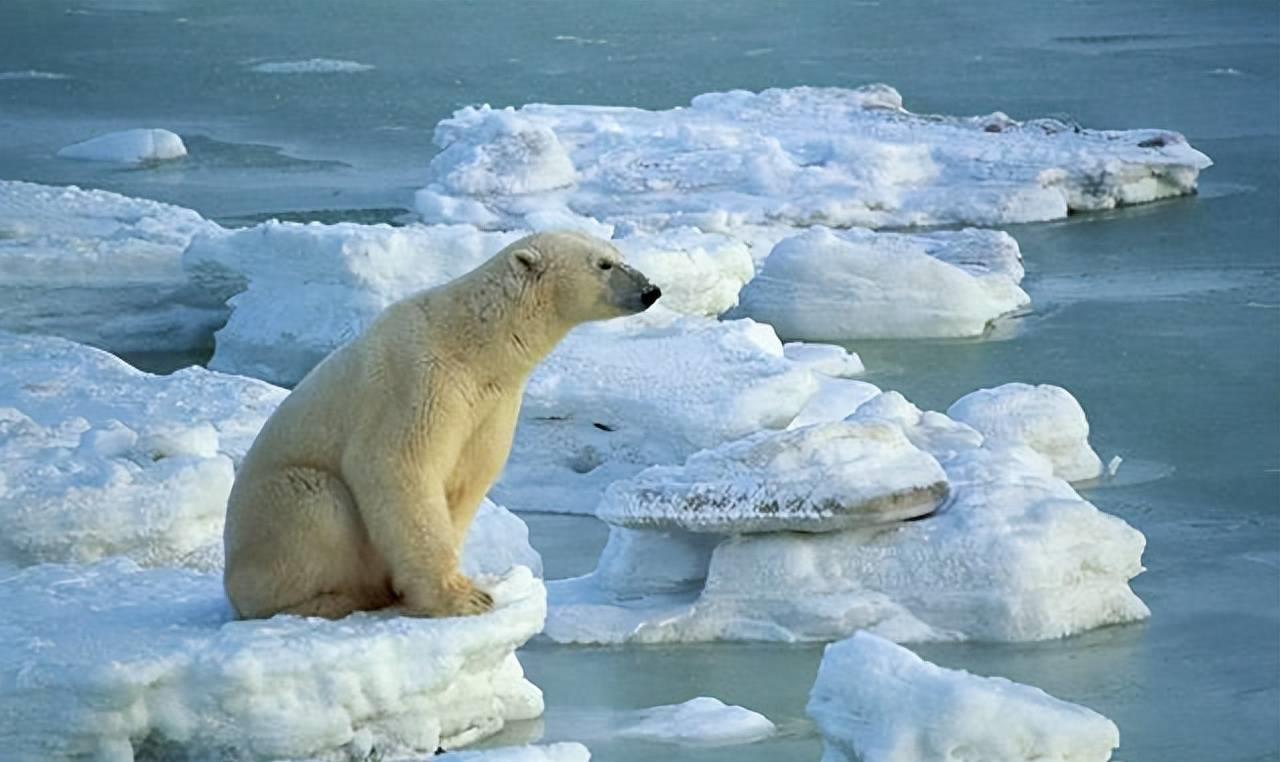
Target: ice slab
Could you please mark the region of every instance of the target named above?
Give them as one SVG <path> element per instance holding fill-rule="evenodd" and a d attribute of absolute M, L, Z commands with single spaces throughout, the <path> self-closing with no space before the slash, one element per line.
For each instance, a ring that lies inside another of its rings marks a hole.
<path fill-rule="evenodd" d="M 593 513 L 605 487 L 650 465 L 679 463 L 691 453 L 765 429 L 785 428 L 805 408 L 832 373 L 853 373 L 862 367 L 856 357 L 837 348 L 789 357 L 771 327 L 748 320 L 722 321 L 677 315 L 656 307 L 641 316 L 576 328 L 533 374 L 528 385 L 511 459 L 493 492 L 495 499 L 518 510 Z"/>
<path fill-rule="evenodd" d="M 827 646 L 807 708 L 824 737 L 823 762 L 895 762 L 985 760 L 1055 762 L 1106 762 L 1120 742 L 1116 724 L 1088 708 L 1054 698 L 1037 688 L 996 677 L 981 677 L 962 670 L 944 669 L 921 659 L 909 650 L 866 632 Z"/>
<path fill-rule="evenodd" d="M 1023 444 L 1047 457 L 1053 464 L 1056 475 L 1069 481 L 1089 480 L 1100 476 L 1103 470 L 1102 461 L 1088 442 L 1089 426 L 1085 413 L 1077 400 L 1063 388 L 1051 385 L 1034 386 L 1022 383 L 1009 383 L 994 388 L 975 391 L 956 401 L 947 411 L 950 417 L 968 424 L 990 439 Z"/>
<path fill-rule="evenodd" d="M 869 338 L 961 337 L 982 335 L 994 319 L 1028 305 L 1031 300 L 1018 285 L 1024 274 L 1017 242 L 1004 232 L 971 229 L 906 235 L 855 229 L 836 231 L 820 228 L 781 240 L 764 261 L 760 272 L 743 288 L 737 313 L 771 325 L 782 337 L 823 341 Z"/>
<path fill-rule="evenodd" d="M 146 566 L 187 566 L 208 571 L 221 568 L 224 512 L 236 465 L 286 391 L 257 380 L 192 367 L 164 377 L 141 372 L 106 352 L 52 337 L 0 335 L 0 461 L 0 563 L 24 565 L 46 562 L 87 562 L 122 554 Z M 541 559 L 528 543 L 527 526 L 510 512 L 486 500 L 477 514 L 464 546 L 463 567 L 467 574 L 501 574 L 517 564 L 541 573 Z"/>
<path fill-rule="evenodd" d="M 727 640 L 831 640 L 865 628 L 897 641 L 970 640 L 1013 642 L 1055 638 L 1106 625 L 1144 619 L 1150 612 L 1127 585 L 1140 571 L 1145 538 L 1125 522 L 1098 510 L 1055 474 L 1051 461 L 1025 445 L 984 437 L 977 430 L 937 412 L 922 412 L 896 392 L 886 392 L 860 405 L 849 421 L 897 426 L 911 443 L 933 456 L 944 470 L 952 494 L 940 510 L 924 519 L 884 527 L 812 534 L 781 532 L 728 536 L 614 526 L 595 573 L 551 584 L 547 634 L 557 641 L 610 643 Z"/>
<path fill-rule="evenodd" d="M 652 466 L 634 477 L 608 486 L 596 515 L 613 526 L 717 533 L 824 532 L 883 524 L 922 516 L 934 511 L 948 495 L 947 477 L 934 457 L 912 445 L 900 428 L 892 423 L 840 421 L 775 432 L 762 432 L 691 456 L 680 466 Z"/>
<path fill-rule="evenodd" d="M 485 232 L 468 225 L 394 227 L 386 225 L 280 223 L 273 221 L 230 233 L 218 232 L 195 239 L 182 257 L 191 278 L 216 302 L 227 301 L 232 316 L 216 336 L 216 350 L 209 367 L 289 385 L 295 383 L 331 351 L 356 336 L 389 304 L 414 292 L 442 284 L 466 273 L 529 231 Z M 695 315 L 717 315 L 735 305 L 738 292 L 754 271 L 747 247 L 736 239 L 689 230 L 674 230 L 656 234 L 639 234 L 614 241 L 626 258 L 663 289 L 662 305 L 668 309 Z M 612 227 L 546 214 L 532 222 L 544 227 L 571 227 L 609 236 Z"/>
<path fill-rule="evenodd" d="M 577 743 L 557 743 L 545 745 L 532 745 L 516 747 L 503 747 L 483 750 L 451 752 L 447 755 L 449 762 L 589 762 L 591 756 L 587 747 Z"/>
<path fill-rule="evenodd" d="M 220 231 L 220 227 L 188 209 L 103 191 L 0 180 L 0 304 L 0 329 L 58 335 L 118 352 L 145 350 L 181 350 L 209 346 L 213 330 L 226 319 L 226 307 L 190 283 L 181 265 L 181 254 L 195 235 Z"/>
<path fill-rule="evenodd" d="M 698 746 L 720 746 L 753 742 L 774 735 L 777 727 L 765 716 L 740 706 L 728 706 L 718 699 L 710 697 L 698 697 L 680 704 L 652 707 L 637 712 L 635 719 L 617 730 L 617 737 L 639 740 Z"/>
<path fill-rule="evenodd" d="M 141 569 L 126 559 L 115 559 L 90 566 L 42 565 L 0 580 L 0 607 L 7 612 L 0 653 L 0 714 L 7 718 L 6 758 L 21 762 L 67 759 L 131 760 L 144 750 L 162 758 L 179 749 L 190 757 L 239 759 L 366 758 L 371 754 L 420 753 L 467 744 L 498 732 L 506 721 L 539 717 L 543 708 L 541 692 L 526 680 L 513 651 L 540 629 L 546 608 L 543 585 L 525 568 L 489 583 L 496 609 L 484 616 L 435 620 L 400 617 L 388 612 L 354 615 L 339 621 L 285 617 L 254 621 L 232 621 L 219 575 L 172 569 Z"/>
<path fill-rule="evenodd" d="M 124 164 L 137 164 L 182 158 L 187 155 L 187 150 L 180 136 L 170 131 L 162 129 L 132 129 L 105 134 L 62 148 L 57 153 L 58 157 L 80 160 L 110 162 Z"/>
<path fill-rule="evenodd" d="M 463 108 L 436 126 L 435 143 L 442 149 L 429 165 L 427 186 L 417 193 L 415 207 L 426 222 L 464 222 L 495 229 L 523 227 L 526 216 L 551 210 L 653 228 L 692 224 L 706 231 L 730 231 L 737 226 L 770 224 L 880 227 L 950 224 L 992 225 L 1058 219 L 1070 211 L 1102 209 L 1193 192 L 1199 172 L 1212 163 L 1178 134 L 1161 130 L 1102 131 L 1081 129 L 1049 118 L 1018 123 L 1000 112 L 981 117 L 918 115 L 905 110 L 898 92 L 885 84 L 851 89 L 805 87 L 703 94 L 686 107 L 660 111 L 615 107 L 532 104 L 517 109 Z"/>
<path fill-rule="evenodd" d="M 341 73 L 359 73 L 373 70 L 375 66 L 354 61 L 322 58 L 314 58 L 304 60 L 257 63 L 250 67 L 251 71 L 268 74 L 318 74 Z"/>

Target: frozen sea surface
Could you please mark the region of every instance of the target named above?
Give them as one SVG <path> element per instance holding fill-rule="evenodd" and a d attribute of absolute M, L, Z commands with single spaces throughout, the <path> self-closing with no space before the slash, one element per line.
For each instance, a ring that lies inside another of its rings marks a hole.
<path fill-rule="evenodd" d="M 1008 677 L 1094 709 L 1117 723 L 1125 762 L 1274 760 L 1280 747 L 1280 409 L 1276 391 L 1280 377 L 1280 220 L 1280 12 L 1273 2 L 1188 3 L 1177 0 L 919 2 L 596 3 L 583 0 L 527 7 L 496 0 L 462 3 L 387 2 L 375 12 L 341 0 L 200 3 L 188 0 L 15 1 L 0 10 L 0 178 L 93 187 L 182 204 L 218 221 L 259 221 L 274 213 L 298 220 L 380 222 L 396 218 L 426 181 L 433 127 L 456 109 L 470 104 L 583 103 L 667 109 L 704 92 L 803 85 L 844 86 L 889 81 L 922 113 L 972 114 L 1003 110 L 1016 119 L 1047 115 L 1100 128 L 1162 127 L 1179 131 L 1216 163 L 1201 176 L 1199 197 L 1009 229 L 1023 252 L 1033 310 L 987 340 L 856 342 L 871 381 L 938 410 L 972 389 L 1014 381 L 1057 384 L 1071 390 L 1091 416 L 1091 440 L 1104 461 L 1123 456 L 1117 478 L 1084 490 L 1087 499 L 1141 529 L 1147 538 L 1146 571 L 1132 585 L 1154 612 L 1150 621 L 1053 642 L 1014 645 L 934 644 L 917 649 L 940 666 Z M 778 725 L 777 735 L 748 746 L 680 750 L 682 760 L 817 760 L 822 742 L 803 712 L 822 650 L 811 646 L 563 647 L 538 640 L 522 649 L 521 662 L 548 702 L 544 720 L 506 731 L 494 744 L 573 741 L 582 711 L 629 712 L 707 695 L 763 713 Z M 95 134 L 159 125 L 180 134 L 190 154 L 182 161 L 143 170 L 58 159 L 56 150 Z M 529 516 L 550 579 L 589 572 L 606 538 L 603 525 L 584 517 Z M 263 75 L 252 61 L 356 61 L 375 68 L 353 74 Z M 596 760 L 651 760 L 662 751 L 649 742 L 606 737 L 588 742 Z M 182 358 L 148 357 L 155 368 Z"/>

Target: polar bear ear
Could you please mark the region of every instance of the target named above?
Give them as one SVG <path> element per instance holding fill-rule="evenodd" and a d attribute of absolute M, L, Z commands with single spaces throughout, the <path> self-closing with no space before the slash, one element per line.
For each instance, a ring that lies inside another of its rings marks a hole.
<path fill-rule="evenodd" d="M 543 266 L 543 259 L 541 253 L 532 248 L 519 248 L 512 253 L 513 259 L 517 266 L 528 272 L 537 273 L 541 271 Z"/>

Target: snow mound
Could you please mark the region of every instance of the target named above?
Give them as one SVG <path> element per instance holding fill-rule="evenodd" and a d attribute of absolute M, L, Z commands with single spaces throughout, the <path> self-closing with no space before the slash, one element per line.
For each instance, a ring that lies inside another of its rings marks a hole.
<path fill-rule="evenodd" d="M 322 58 L 314 58 L 304 60 L 275 62 L 265 62 L 256 64 L 250 67 L 251 71 L 268 74 L 316 74 L 339 73 L 358 73 L 374 70 L 374 66 L 353 61 Z"/>
<path fill-rule="evenodd" d="M 445 283 L 468 272 L 529 231 L 486 232 L 469 225 L 407 226 L 270 222 L 229 233 L 220 231 L 196 238 L 182 257 L 189 276 L 215 302 L 227 301 L 232 316 L 216 335 L 216 349 L 210 368 L 248 375 L 287 385 L 295 383 L 330 352 L 361 333 L 386 306 L 417 291 Z M 735 305 L 738 291 L 754 271 L 745 245 L 730 238 L 683 229 L 654 235 L 640 234 L 614 241 L 626 258 L 663 288 L 662 306 L 691 314 L 716 315 Z M 608 236 L 613 228 L 547 215 L 535 221 L 541 228 L 577 228 Z"/>
<path fill-rule="evenodd" d="M 719 746 L 754 742 L 773 735 L 777 727 L 765 716 L 740 706 L 728 706 L 719 700 L 711 697 L 698 697 L 677 705 L 658 706 L 639 711 L 635 720 L 616 731 L 618 737 L 637 740 L 701 746 Z"/>
<path fill-rule="evenodd" d="M 188 209 L 101 191 L 0 180 L 0 304 L 0 329 L 58 335 L 118 352 L 145 350 L 181 350 L 208 346 L 214 329 L 225 319 L 225 307 L 189 282 L 180 262 L 182 252 L 195 235 L 213 233 L 222 229 Z"/>
<path fill-rule="evenodd" d="M 587 747 L 577 743 L 556 743 L 545 745 L 532 745 L 516 747 L 503 747 L 491 749 L 472 751 L 450 752 L 447 758 L 449 762 L 589 762 L 591 756 Z"/>
<path fill-rule="evenodd" d="M 129 760 L 138 752 L 164 757 L 168 749 L 196 757 L 239 759 L 366 758 L 371 754 L 430 753 L 440 746 L 465 745 L 498 732 L 506 721 L 535 718 L 543 711 L 542 693 L 526 680 L 513 651 L 539 630 L 545 613 L 545 590 L 526 568 L 489 583 L 496 609 L 483 616 L 435 620 L 400 617 L 390 613 L 357 614 L 339 621 L 284 617 L 255 621 L 233 621 L 219 575 L 172 569 L 144 570 L 121 558 L 85 567 L 50 565 L 29 568 L 0 581 L 0 607 L 7 612 L 0 657 L 0 714 L 8 718 L 7 758 L 20 762 L 81 758 Z"/>
<path fill-rule="evenodd" d="M 977 760 L 1079 762 L 1106 762 L 1119 744 L 1119 732 L 1114 723 L 1090 709 L 1054 698 L 1039 689 L 997 677 L 982 677 L 960 670 L 945 669 L 923 660 L 906 649 L 866 632 L 826 647 L 807 709 L 824 736 L 823 762 L 897 762 Z"/>
<path fill-rule="evenodd" d="M 1101 475 L 1104 464 L 1088 442 L 1089 425 L 1082 407 L 1070 393 L 1060 387 L 1049 385 L 1034 386 L 1021 383 L 1010 383 L 994 388 L 975 391 L 956 401 L 948 410 L 948 415 L 971 426 L 990 439 L 1023 444 L 1047 457 L 1053 464 L 1056 475 L 1068 481 L 1090 480 Z"/>
<path fill-rule="evenodd" d="M 783 337 L 834 341 L 857 338 L 907 338 L 981 336 L 993 319 L 1030 304 L 1028 295 L 1018 286 L 1024 274 L 1017 242 L 1004 232 L 971 229 L 909 235 L 871 232 L 863 229 L 835 231 L 819 228 L 782 240 L 765 260 L 759 274 L 743 288 L 738 314 L 771 324 Z"/>
<path fill-rule="evenodd" d="M 789 359 L 772 328 L 749 320 L 723 321 L 676 315 L 657 306 L 640 316 L 579 327 L 535 370 L 527 386 L 512 455 L 493 493 L 495 499 L 518 510 L 591 513 L 609 483 L 632 476 L 651 464 L 675 464 L 697 451 L 765 429 L 785 428 L 813 398 L 827 377 L 819 371 L 847 372 L 862 366 L 856 357 L 834 347 L 835 354 L 816 353 L 804 360 Z"/>
<path fill-rule="evenodd" d="M 235 469 L 265 421 L 287 392 L 259 381 L 191 367 L 168 376 L 147 375 L 106 352 L 48 337 L 0 336 L 0 465 L 0 562 L 23 566 L 43 562 L 89 562 L 120 554 L 146 566 L 186 566 L 207 571 L 222 568 L 222 524 Z M 463 550 L 463 570 L 470 575 L 501 574 L 517 564 L 541 573 L 541 557 L 529 546 L 527 526 L 510 512 L 486 499 L 474 519 Z"/>
<path fill-rule="evenodd" d="M 62 148 L 56 153 L 59 157 L 71 159 L 131 164 L 169 160 L 187 156 L 187 150 L 180 136 L 167 130 L 159 129 L 132 129 L 106 134 Z"/>
<path fill-rule="evenodd" d="M 596 514 L 613 526 L 720 533 L 797 532 L 824 532 L 880 524 L 928 515 L 942 503 L 948 492 L 945 472 L 933 457 L 912 445 L 898 426 L 888 423 L 835 422 L 777 432 L 763 432 L 691 456 L 682 466 L 652 466 L 631 479 L 613 483 L 607 490 Z"/>
<path fill-rule="evenodd" d="M 892 426 L 940 464 L 952 491 L 943 507 L 926 518 L 901 524 L 813 534 L 786 532 L 723 535 L 615 526 L 593 574 L 551 583 L 547 634 L 556 641 L 613 643 L 727 640 L 831 640 L 865 628 L 896 641 L 961 640 L 1012 642 L 1056 638 L 1107 625 L 1144 619 L 1150 612 L 1127 585 L 1140 571 L 1145 538 L 1125 522 L 1096 509 L 1056 475 L 1051 461 L 1024 445 L 985 437 L 975 429 L 937 412 L 922 412 L 896 392 L 885 392 L 861 404 L 848 421 Z M 830 473 L 809 481 L 814 490 L 845 475 Z"/>
<path fill-rule="evenodd" d="M 1101 131 L 1079 129 L 1049 118 L 1017 122 L 1000 113 L 962 118 L 913 114 L 903 109 L 901 95 L 884 84 L 851 89 L 800 87 L 759 92 L 733 91 L 699 95 L 688 107 L 659 111 L 614 107 L 531 104 L 517 109 L 463 108 L 437 126 L 434 140 L 442 150 L 430 163 L 427 186 L 417 193 L 415 208 L 426 222 L 465 222 L 493 229 L 524 227 L 527 214 L 551 210 L 656 228 L 690 224 L 706 231 L 729 231 L 741 225 L 911 226 L 945 224 L 996 225 L 1063 218 L 1069 211 L 1104 209 L 1193 192 L 1199 172 L 1212 163 L 1178 134 L 1161 130 Z"/>

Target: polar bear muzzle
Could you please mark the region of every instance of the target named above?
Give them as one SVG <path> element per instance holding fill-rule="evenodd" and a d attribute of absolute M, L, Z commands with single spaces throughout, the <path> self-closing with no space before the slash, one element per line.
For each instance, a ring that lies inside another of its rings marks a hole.
<path fill-rule="evenodd" d="M 654 304 L 661 296 L 661 289 L 649 281 L 647 277 L 637 270 L 623 263 L 619 263 L 612 270 L 608 281 L 612 299 L 617 306 L 631 313 L 643 312 Z"/>

